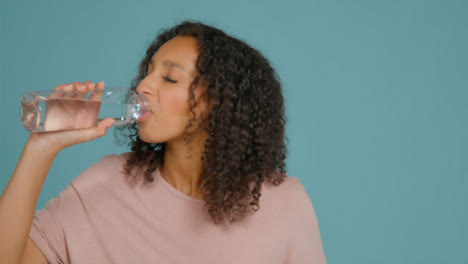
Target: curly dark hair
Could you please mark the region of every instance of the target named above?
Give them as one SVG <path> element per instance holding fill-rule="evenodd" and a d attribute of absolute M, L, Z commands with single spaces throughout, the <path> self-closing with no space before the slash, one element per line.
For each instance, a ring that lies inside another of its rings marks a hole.
<path fill-rule="evenodd" d="M 131 89 L 135 91 L 139 83 L 145 78 L 148 65 L 154 54 L 163 44 L 177 36 L 191 36 L 197 40 L 199 52 L 196 64 L 198 75 L 191 84 L 189 102 L 193 118 L 184 131 L 186 143 L 190 145 L 190 134 L 186 131 L 197 121 L 193 110 L 197 103 L 194 96 L 194 90 L 200 82 L 206 87 L 204 96 L 209 100 L 211 107 L 207 120 L 202 123 L 208 135 L 202 157 L 203 165 L 202 179 L 203 183 L 202 190 L 205 206 L 215 224 L 233 223 L 258 210 L 262 184 L 264 180 L 276 186 L 282 183 L 286 175 L 285 115 L 284 102 L 279 78 L 267 59 L 258 51 L 237 38 L 229 36 L 221 30 L 196 21 L 184 21 L 158 35 L 146 51 L 146 56 L 140 61 L 138 76 L 132 81 Z M 122 129 L 127 129 L 131 132 L 125 135 L 130 139 L 131 151 L 124 169 L 125 174 L 135 182 L 143 175 L 145 184 L 154 181 L 152 174 L 163 163 L 166 143 L 146 143 L 138 137 L 138 127 L 136 123 Z M 133 174 L 133 169 L 146 167 L 144 173 Z"/>

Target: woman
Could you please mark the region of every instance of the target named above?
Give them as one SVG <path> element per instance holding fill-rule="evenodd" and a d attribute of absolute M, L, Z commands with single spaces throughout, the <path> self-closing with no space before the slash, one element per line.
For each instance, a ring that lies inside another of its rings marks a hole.
<path fill-rule="evenodd" d="M 11 263 L 48 263 L 184 263 L 326 263 L 313 204 L 297 178 L 288 177 L 285 172 L 284 109 L 280 83 L 268 61 L 255 49 L 215 28 L 200 23 L 184 22 L 159 35 L 150 46 L 140 64 L 139 73 L 133 82 L 132 88 L 148 99 L 152 114 L 130 127 L 131 152 L 118 155 L 108 155 L 76 177 L 57 197 L 50 200 L 43 210 L 34 213 L 35 204 L 50 165 L 59 151 L 69 146 L 103 136 L 113 120 L 107 118 L 91 129 L 63 132 L 31 133 L 15 170 L 0 200 L 0 218 L 2 226 L 9 226 L 1 239 L 3 256 Z M 88 82 L 58 85 L 55 90 L 91 90 L 105 87 L 103 82 L 95 84 Z"/>

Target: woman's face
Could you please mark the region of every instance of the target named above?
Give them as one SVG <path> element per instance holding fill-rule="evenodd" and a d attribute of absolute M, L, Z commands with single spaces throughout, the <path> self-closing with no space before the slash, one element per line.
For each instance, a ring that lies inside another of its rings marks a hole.
<path fill-rule="evenodd" d="M 189 100 L 190 98 L 190 86 L 197 73 L 195 65 L 198 57 L 198 48 L 196 38 L 185 36 L 179 36 L 170 40 L 160 47 L 153 57 L 148 67 L 147 75 L 140 83 L 137 88 L 137 92 L 144 95 L 147 99 L 151 109 L 152 113 L 149 117 L 138 122 L 138 129 L 140 138 L 145 142 L 150 143 L 160 143 L 183 137 L 185 129 L 193 117 L 190 108 Z M 199 85 L 194 91 L 195 98 L 197 102 L 197 106 L 194 110 L 198 120 L 202 112 L 206 112 L 206 102 L 199 99 L 204 88 Z M 190 132 L 198 132 L 193 130 L 198 127 L 198 121 L 188 131 Z"/>

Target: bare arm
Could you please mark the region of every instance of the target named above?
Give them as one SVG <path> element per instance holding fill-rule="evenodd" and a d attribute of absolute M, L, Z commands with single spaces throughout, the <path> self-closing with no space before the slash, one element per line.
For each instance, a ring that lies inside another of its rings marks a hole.
<path fill-rule="evenodd" d="M 50 146 L 41 146 L 30 137 L 24 147 L 16 168 L 0 198 L 0 221 L 2 228 L 0 239 L 0 254 L 2 263 L 18 263 L 25 247 L 34 214 L 36 204 L 45 179 L 54 159 L 57 155 L 58 151 Z"/>
<path fill-rule="evenodd" d="M 31 252 L 37 252 L 37 247 L 28 243 L 28 237 L 34 214 L 37 201 L 44 182 L 50 168 L 57 154 L 63 149 L 69 146 L 91 140 L 105 135 L 108 127 L 112 125 L 113 120 L 107 119 L 102 121 L 99 125 L 93 128 L 76 131 L 70 131 L 39 133 L 31 133 L 25 145 L 16 167 L 6 187 L 0 197 L 0 263 L 20 263 L 22 256 Z M 79 83 L 74 83 L 75 88 L 83 89 L 83 84 Z M 61 85 L 59 89 L 68 89 L 66 85 Z M 86 85 L 94 90 L 94 84 L 88 84 Z M 25 251 L 27 243 L 29 250 Z"/>
<path fill-rule="evenodd" d="M 32 239 L 28 238 L 26 246 L 24 252 L 23 251 L 23 256 L 20 263 L 23 264 L 47 264 L 49 263 L 46 257 L 36 245 Z"/>

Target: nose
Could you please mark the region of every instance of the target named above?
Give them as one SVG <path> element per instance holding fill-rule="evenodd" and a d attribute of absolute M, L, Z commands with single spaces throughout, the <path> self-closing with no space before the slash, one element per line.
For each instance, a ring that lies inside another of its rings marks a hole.
<path fill-rule="evenodd" d="M 148 95 L 153 95 L 153 93 L 154 89 L 150 87 L 150 86 L 143 82 L 141 82 L 137 87 L 137 89 L 136 89 L 139 94 Z"/>

